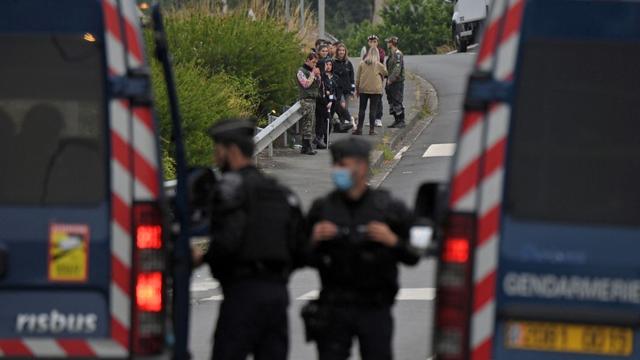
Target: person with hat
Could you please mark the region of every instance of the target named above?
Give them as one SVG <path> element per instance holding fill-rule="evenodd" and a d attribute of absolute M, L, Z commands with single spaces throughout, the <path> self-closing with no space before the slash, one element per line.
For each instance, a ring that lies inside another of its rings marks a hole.
<path fill-rule="evenodd" d="M 388 75 L 387 82 L 385 89 L 390 109 L 390 114 L 394 116 L 394 121 L 392 125 L 388 126 L 390 128 L 403 128 L 406 126 L 405 121 L 405 115 L 403 103 L 403 97 L 405 74 L 403 53 L 398 48 L 398 39 L 395 35 L 386 39 L 387 45 L 389 49 L 390 53 L 386 63 Z"/>
<path fill-rule="evenodd" d="M 219 180 L 214 184 L 211 199 L 210 245 L 206 253 L 194 248 L 193 255 L 194 266 L 209 263 L 212 274 L 220 283 L 224 297 L 220 307 L 214 338 L 212 360 L 246 359 L 251 353 L 256 359 L 286 360 L 288 352 L 288 316 L 287 311 L 289 300 L 287 285 L 292 270 L 305 265 L 308 240 L 298 199 L 292 192 L 258 170 L 253 164 L 255 120 L 228 119 L 219 122 L 209 129 L 209 134 L 215 143 L 214 158 L 222 174 Z"/>
<path fill-rule="evenodd" d="M 368 184 L 370 143 L 361 138 L 351 137 L 336 142 L 330 147 L 333 163 L 332 178 L 336 189 L 313 203 L 307 217 L 308 226 L 311 243 L 310 265 L 320 271 L 321 289 L 318 300 L 307 305 L 305 314 L 310 319 L 319 314 L 319 318 L 308 323 L 316 326 L 308 332 L 316 343 L 320 360 L 344 360 L 349 359 L 353 338 L 357 338 L 362 360 L 392 360 L 392 336 L 393 330 L 392 309 L 398 289 L 398 263 L 416 265 L 420 258 L 420 251 L 410 245 L 409 238 L 414 216 L 403 203 L 393 198 L 388 191 L 370 188 Z"/>

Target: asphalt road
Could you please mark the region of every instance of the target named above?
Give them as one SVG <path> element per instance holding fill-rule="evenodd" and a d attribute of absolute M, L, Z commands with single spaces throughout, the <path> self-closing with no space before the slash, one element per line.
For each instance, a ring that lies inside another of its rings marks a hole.
<path fill-rule="evenodd" d="M 461 116 L 461 105 L 467 76 L 474 57 L 473 53 L 436 56 L 407 56 L 405 61 L 408 69 L 431 82 L 436 88 L 439 100 L 438 112 L 432 122 L 406 151 L 382 183 L 382 187 L 389 189 L 399 198 L 412 205 L 419 185 L 426 181 L 443 181 L 447 178 L 450 160 L 449 156 Z M 432 316 L 434 273 L 434 261 L 425 260 L 416 268 L 403 268 L 401 274 L 401 290 L 394 310 L 395 316 L 394 352 L 396 360 L 412 360 L 427 359 L 431 356 Z M 191 348 L 194 359 L 208 359 L 210 354 L 212 333 L 221 296 L 220 289 L 204 267 L 194 274 L 192 287 Z M 305 270 L 295 274 L 289 284 L 292 303 L 290 310 L 291 349 L 289 358 L 293 360 L 316 360 L 314 347 L 304 343 L 302 326 L 299 316 L 300 307 L 305 303 L 305 299 L 313 298 L 319 286 L 315 272 Z M 352 358 L 359 359 L 354 350 Z"/>

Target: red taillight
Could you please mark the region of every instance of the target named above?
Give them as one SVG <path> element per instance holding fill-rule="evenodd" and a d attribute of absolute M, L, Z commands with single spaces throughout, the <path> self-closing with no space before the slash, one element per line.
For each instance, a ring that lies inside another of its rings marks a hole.
<path fill-rule="evenodd" d="M 475 217 L 467 214 L 453 214 L 449 216 L 446 224 L 438 274 L 436 316 L 435 351 L 440 360 L 460 360 L 468 358 L 472 291 L 471 293 L 472 279 L 472 251 L 475 234 Z"/>
<path fill-rule="evenodd" d="M 465 238 L 449 238 L 445 240 L 442 258 L 444 262 L 453 263 L 466 263 L 469 258 L 469 240 Z"/>
<path fill-rule="evenodd" d="M 156 203 L 136 203 L 134 207 L 135 225 L 135 259 L 134 268 L 136 273 L 135 278 L 135 305 L 133 321 L 133 349 L 136 354 L 143 355 L 157 354 L 163 350 L 165 322 L 164 316 L 164 289 L 165 253 L 163 237 L 163 223 L 160 208 Z"/>
<path fill-rule="evenodd" d="M 162 227 L 159 225 L 139 225 L 136 230 L 136 245 L 138 249 L 160 249 L 162 246 Z"/>
<path fill-rule="evenodd" d="M 162 309 L 162 286 L 163 280 L 162 273 L 158 272 L 154 272 L 150 273 L 141 273 L 137 275 L 136 292 L 136 303 L 137 307 L 140 311 L 155 312 L 160 312 Z"/>

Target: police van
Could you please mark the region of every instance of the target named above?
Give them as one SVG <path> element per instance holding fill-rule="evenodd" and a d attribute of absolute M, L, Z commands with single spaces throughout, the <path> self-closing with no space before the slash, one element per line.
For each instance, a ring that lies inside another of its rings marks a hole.
<path fill-rule="evenodd" d="M 166 206 L 161 191 L 162 177 L 159 158 L 158 131 L 152 108 L 149 79 L 136 3 L 130 0 L 11 0 L 0 4 L 0 358 L 154 358 L 183 357 L 186 346 L 185 323 L 171 318 L 188 318 L 188 247 L 169 236 Z M 162 47 L 162 30 L 160 21 L 156 28 L 156 37 Z M 171 298 L 168 290 L 172 283 L 187 285 L 176 286 Z M 165 49 L 158 51 L 167 66 Z"/>
<path fill-rule="evenodd" d="M 434 350 L 439 360 L 640 359 L 640 189 L 640 143 L 638 115 L 640 72 L 640 1 L 524 0 L 494 0 L 469 83 L 446 202 L 425 204 L 440 206 L 442 232 L 438 263 Z"/>

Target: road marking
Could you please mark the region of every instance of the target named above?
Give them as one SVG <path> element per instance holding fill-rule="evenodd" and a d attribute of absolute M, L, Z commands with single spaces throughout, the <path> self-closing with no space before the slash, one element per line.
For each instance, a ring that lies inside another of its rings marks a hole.
<path fill-rule="evenodd" d="M 395 300 L 402 301 L 434 301 L 436 292 L 434 288 L 403 288 L 399 290 Z M 314 300 L 318 298 L 319 294 L 319 290 L 312 290 L 297 298 L 296 300 Z"/>
<path fill-rule="evenodd" d="M 425 152 L 422 157 L 424 158 L 431 157 L 447 157 L 451 156 L 455 153 L 456 147 L 456 143 L 444 143 L 442 144 L 432 144 Z"/>
<path fill-rule="evenodd" d="M 431 301 L 435 300 L 436 292 L 434 288 L 402 288 L 396 296 L 396 300 L 401 301 L 411 300 L 426 301 Z"/>
<path fill-rule="evenodd" d="M 405 152 L 409 149 L 409 146 L 405 146 L 394 156 L 394 160 L 400 160 Z"/>

